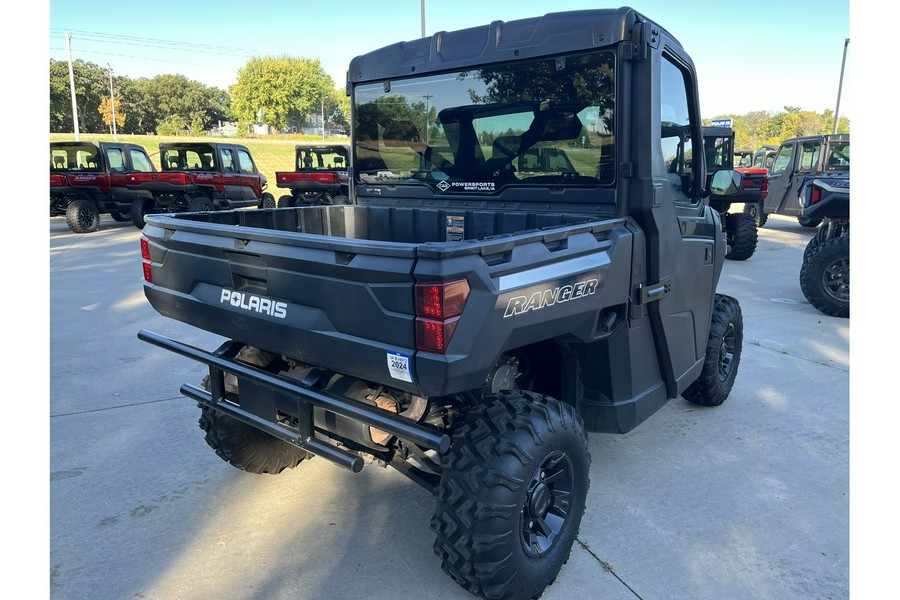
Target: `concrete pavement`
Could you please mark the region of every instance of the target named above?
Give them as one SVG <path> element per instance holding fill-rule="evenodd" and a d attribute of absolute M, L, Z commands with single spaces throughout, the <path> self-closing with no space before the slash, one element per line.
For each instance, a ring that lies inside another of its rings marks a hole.
<path fill-rule="evenodd" d="M 57 600 L 168 600 L 473 598 L 441 571 L 429 525 L 434 501 L 426 491 L 393 470 L 371 465 L 355 475 L 318 458 L 275 477 L 244 474 L 220 460 L 204 442 L 195 404 L 178 393 L 181 383 L 198 383 L 206 371 L 198 364 L 137 340 L 141 327 L 211 350 L 222 338 L 159 316 L 143 298 L 138 229 L 103 217 L 101 231 L 85 235 L 71 234 L 62 218 L 50 218 L 50 594 Z M 590 435 L 591 481 L 587 509 L 570 559 L 541 599 L 840 599 L 849 597 L 849 320 L 824 316 L 805 302 L 798 281 L 803 250 L 812 232 L 788 218 L 773 216 L 761 231 L 757 253 L 745 262 L 726 261 L 719 290 L 740 300 L 745 325 L 742 361 L 734 390 L 724 406 L 707 410 L 677 398 L 628 435 Z"/>

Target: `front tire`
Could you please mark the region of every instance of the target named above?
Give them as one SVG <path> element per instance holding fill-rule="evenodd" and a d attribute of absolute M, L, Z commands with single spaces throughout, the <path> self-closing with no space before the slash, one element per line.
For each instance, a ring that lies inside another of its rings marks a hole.
<path fill-rule="evenodd" d="M 91 201 L 86 199 L 81 198 L 71 202 L 66 209 L 66 218 L 67 224 L 71 231 L 81 234 L 93 232 L 99 230 L 100 218 L 100 214 L 97 205 Z"/>
<path fill-rule="evenodd" d="M 850 293 L 849 253 L 850 249 L 849 237 L 843 236 L 820 242 L 812 247 L 806 255 L 800 270 L 800 284 L 802 292 L 811 305 L 824 314 L 831 316 L 845 318 L 849 317 Z"/>
<path fill-rule="evenodd" d="M 441 480 L 436 490 L 436 509 L 430 525 L 437 535 L 433 550 L 441 558 L 443 570 L 465 589 L 478 596 L 493 599 L 525 600 L 538 597 L 555 579 L 562 565 L 567 561 L 583 515 L 589 483 L 589 456 L 587 440 L 581 420 L 570 405 L 532 392 L 508 391 L 486 396 L 483 402 L 470 410 L 464 423 L 454 433 L 450 452 L 445 456 Z"/>
<path fill-rule="evenodd" d="M 700 376 L 682 394 L 685 400 L 701 406 L 719 406 L 726 400 L 733 386 L 739 367 L 742 345 L 742 312 L 737 299 L 716 293 L 705 359 Z"/>
<path fill-rule="evenodd" d="M 263 209 L 276 208 L 277 204 L 275 198 L 271 193 L 266 192 L 262 194 L 258 207 L 258 208 Z"/>
<path fill-rule="evenodd" d="M 743 213 L 753 219 L 758 228 L 764 226 L 767 221 L 768 215 L 763 211 L 760 203 L 748 203 L 744 205 Z"/>
<path fill-rule="evenodd" d="M 755 221 L 750 217 L 742 213 L 737 214 L 727 214 L 725 221 L 726 240 L 729 248 L 729 250 L 724 257 L 731 260 L 745 260 L 749 258 L 754 254 L 758 241 L 758 233 Z"/>

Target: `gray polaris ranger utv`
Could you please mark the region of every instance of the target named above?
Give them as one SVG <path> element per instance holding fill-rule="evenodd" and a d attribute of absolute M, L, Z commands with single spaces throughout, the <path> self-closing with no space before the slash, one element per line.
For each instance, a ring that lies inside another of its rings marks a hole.
<path fill-rule="evenodd" d="M 211 353 L 142 329 L 139 338 L 209 366 L 204 385 L 184 384 L 181 393 L 199 404 L 206 441 L 222 459 L 249 473 L 278 473 L 314 455 L 358 472 L 367 457 L 397 469 L 435 494 L 434 547 L 445 571 L 466 590 L 486 598 L 528 599 L 540 596 L 566 562 L 585 510 L 590 462 L 586 432 L 626 433 L 679 395 L 702 407 L 720 405 L 732 389 L 741 356 L 742 320 L 738 300 L 715 292 L 727 250 L 718 212 L 709 208 L 708 193 L 734 194 L 741 177 L 727 170 L 706 178 L 696 70 L 680 43 L 661 26 L 628 8 L 561 13 L 450 32 L 382 48 L 351 61 L 347 88 L 352 100 L 351 204 L 148 216 L 142 244 L 146 297 L 160 314 L 224 336 L 228 341 Z"/>

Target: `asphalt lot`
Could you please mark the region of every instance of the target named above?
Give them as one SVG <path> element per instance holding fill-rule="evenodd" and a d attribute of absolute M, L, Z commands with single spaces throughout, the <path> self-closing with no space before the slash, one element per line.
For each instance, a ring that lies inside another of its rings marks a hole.
<path fill-rule="evenodd" d="M 200 365 L 136 339 L 141 327 L 211 350 L 221 338 L 159 316 L 143 298 L 138 229 L 103 217 L 100 231 L 85 235 L 71 234 L 62 218 L 50 218 L 49 415 L 49 596 L 59 600 L 160 600 L 473 598 L 442 572 L 428 524 L 434 505 L 428 492 L 394 471 L 370 465 L 357 475 L 316 459 L 275 477 L 244 474 L 219 459 L 204 442 L 195 404 L 178 393 L 182 382 L 198 384 L 205 372 Z M 841 599 L 850 595 L 850 419 L 849 320 L 825 316 L 806 303 L 797 281 L 803 250 L 812 233 L 793 219 L 773 216 L 761 231 L 757 253 L 745 262 L 726 262 L 719 290 L 739 299 L 744 317 L 743 355 L 735 388 L 724 406 L 707 410 L 677 398 L 628 435 L 591 434 L 591 486 L 586 513 L 570 559 L 541 599 Z"/>

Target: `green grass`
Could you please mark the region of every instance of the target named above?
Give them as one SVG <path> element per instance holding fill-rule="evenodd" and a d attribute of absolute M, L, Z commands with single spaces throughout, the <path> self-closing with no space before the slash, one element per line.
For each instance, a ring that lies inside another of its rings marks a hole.
<path fill-rule="evenodd" d="M 213 142 L 242 144 L 248 148 L 261 173 L 265 175 L 268 181 L 268 191 L 278 198 L 281 191 L 275 185 L 275 171 L 293 171 L 295 162 L 295 145 L 302 143 L 314 143 L 322 141 L 321 136 L 280 135 L 246 138 L 212 136 L 206 137 L 136 135 L 121 135 L 117 136 L 119 142 L 137 144 L 143 146 L 158 169 L 160 169 L 159 158 L 159 144 L 174 142 Z M 80 134 L 79 139 L 89 141 L 114 141 L 112 134 Z M 50 133 L 50 141 L 74 141 L 74 134 Z M 347 137 L 325 140 L 329 142 L 348 143 Z"/>

